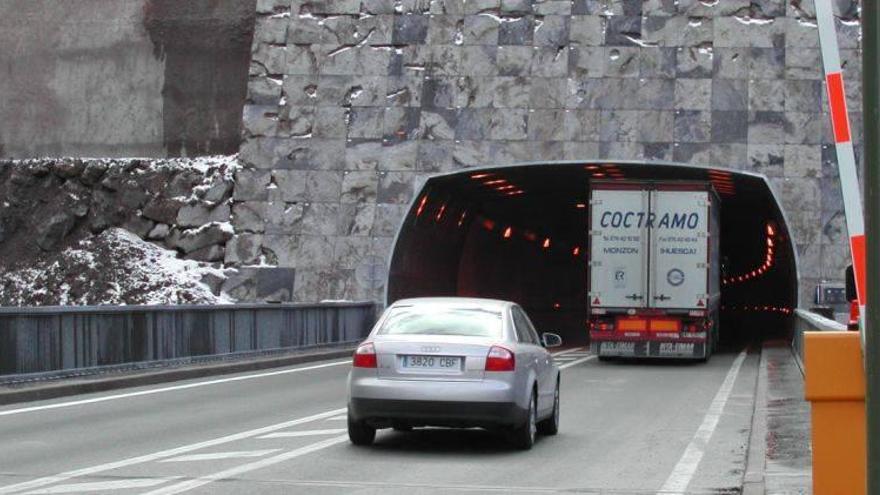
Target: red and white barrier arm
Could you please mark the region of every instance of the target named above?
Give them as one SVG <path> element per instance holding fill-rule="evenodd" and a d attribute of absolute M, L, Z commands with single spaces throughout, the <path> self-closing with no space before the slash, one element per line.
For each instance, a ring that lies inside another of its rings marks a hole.
<path fill-rule="evenodd" d="M 836 149 L 847 227 L 850 238 L 850 245 L 860 313 L 860 326 L 864 345 L 864 321 L 866 294 L 866 274 L 865 229 L 863 209 L 852 140 L 851 130 L 846 101 L 834 16 L 830 0 L 814 0 L 830 110 L 831 120 Z"/>

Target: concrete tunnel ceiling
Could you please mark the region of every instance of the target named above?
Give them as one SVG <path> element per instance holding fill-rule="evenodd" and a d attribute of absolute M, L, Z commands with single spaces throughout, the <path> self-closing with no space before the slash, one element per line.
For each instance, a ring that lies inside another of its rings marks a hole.
<path fill-rule="evenodd" d="M 720 195 L 722 215 L 721 252 L 723 261 L 722 324 L 728 341 L 744 341 L 773 331 L 784 337 L 790 326 L 790 312 L 798 303 L 798 266 L 784 212 L 763 175 L 727 169 L 652 162 L 577 162 L 533 163 L 472 169 L 428 178 L 415 198 L 397 234 L 389 267 L 386 300 L 388 304 L 403 298 L 426 296 L 469 296 L 508 299 L 520 303 L 543 330 L 554 330 L 580 344 L 586 340 L 587 294 L 588 184 L 595 180 L 710 180 Z"/>

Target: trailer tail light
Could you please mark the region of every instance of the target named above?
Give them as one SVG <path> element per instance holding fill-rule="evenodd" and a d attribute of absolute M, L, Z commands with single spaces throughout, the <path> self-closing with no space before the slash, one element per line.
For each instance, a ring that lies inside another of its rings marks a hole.
<path fill-rule="evenodd" d="M 614 331 L 615 329 L 615 325 L 613 322 L 603 321 L 590 321 L 590 327 L 591 331 L 603 331 L 601 332 Z"/>
<path fill-rule="evenodd" d="M 377 368 L 377 358 L 374 345 L 371 343 L 364 343 L 357 348 L 354 354 L 353 361 L 353 366 L 360 368 Z"/>
<path fill-rule="evenodd" d="M 679 332 L 681 329 L 681 321 L 674 319 L 650 319 L 650 330 L 653 332 Z"/>
<path fill-rule="evenodd" d="M 515 355 L 509 350 L 500 346 L 492 346 L 490 349 L 486 359 L 485 371 L 490 372 L 505 372 L 514 371 L 515 367 Z"/>
<path fill-rule="evenodd" d="M 644 319 L 640 318 L 621 318 L 617 320 L 617 328 L 621 331 L 646 331 L 648 327 L 648 321 Z"/>

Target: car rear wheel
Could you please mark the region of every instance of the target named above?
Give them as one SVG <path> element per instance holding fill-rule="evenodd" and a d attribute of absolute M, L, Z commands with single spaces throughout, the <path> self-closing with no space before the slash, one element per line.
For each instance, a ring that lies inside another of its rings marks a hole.
<path fill-rule="evenodd" d="M 370 426 L 363 421 L 357 421 L 352 419 L 350 415 L 348 417 L 348 433 L 350 441 L 355 445 L 364 446 L 368 446 L 372 444 L 375 438 L 376 433 L 376 429 Z"/>
<path fill-rule="evenodd" d="M 530 399 L 528 416 L 524 424 L 514 428 L 511 432 L 510 437 L 512 443 L 518 448 L 524 450 L 530 450 L 534 444 L 537 430 L 537 403 L 534 391 Z"/>
<path fill-rule="evenodd" d="M 559 425 L 560 397 L 560 391 L 559 382 L 557 379 L 554 398 L 554 405 L 552 413 L 547 419 L 543 420 L 537 424 L 537 432 L 545 435 L 555 435 L 558 433 Z"/>

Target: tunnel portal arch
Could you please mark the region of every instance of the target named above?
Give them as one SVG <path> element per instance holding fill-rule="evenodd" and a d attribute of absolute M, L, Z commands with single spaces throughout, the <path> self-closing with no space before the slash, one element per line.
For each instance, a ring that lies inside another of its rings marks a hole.
<path fill-rule="evenodd" d="M 501 298 L 519 302 L 544 330 L 555 330 L 581 344 L 586 337 L 587 297 L 588 184 L 593 180 L 678 180 L 711 182 L 721 197 L 721 254 L 725 262 L 722 295 L 722 325 L 739 327 L 738 336 L 728 331 L 728 337 L 739 341 L 768 333 L 786 333 L 791 325 L 790 311 L 799 305 L 797 254 L 784 210 L 765 175 L 719 167 L 658 162 L 604 161 L 535 162 L 474 168 L 429 176 L 413 199 L 395 237 L 387 273 L 386 305 L 403 298 L 429 296 L 461 296 Z"/>

